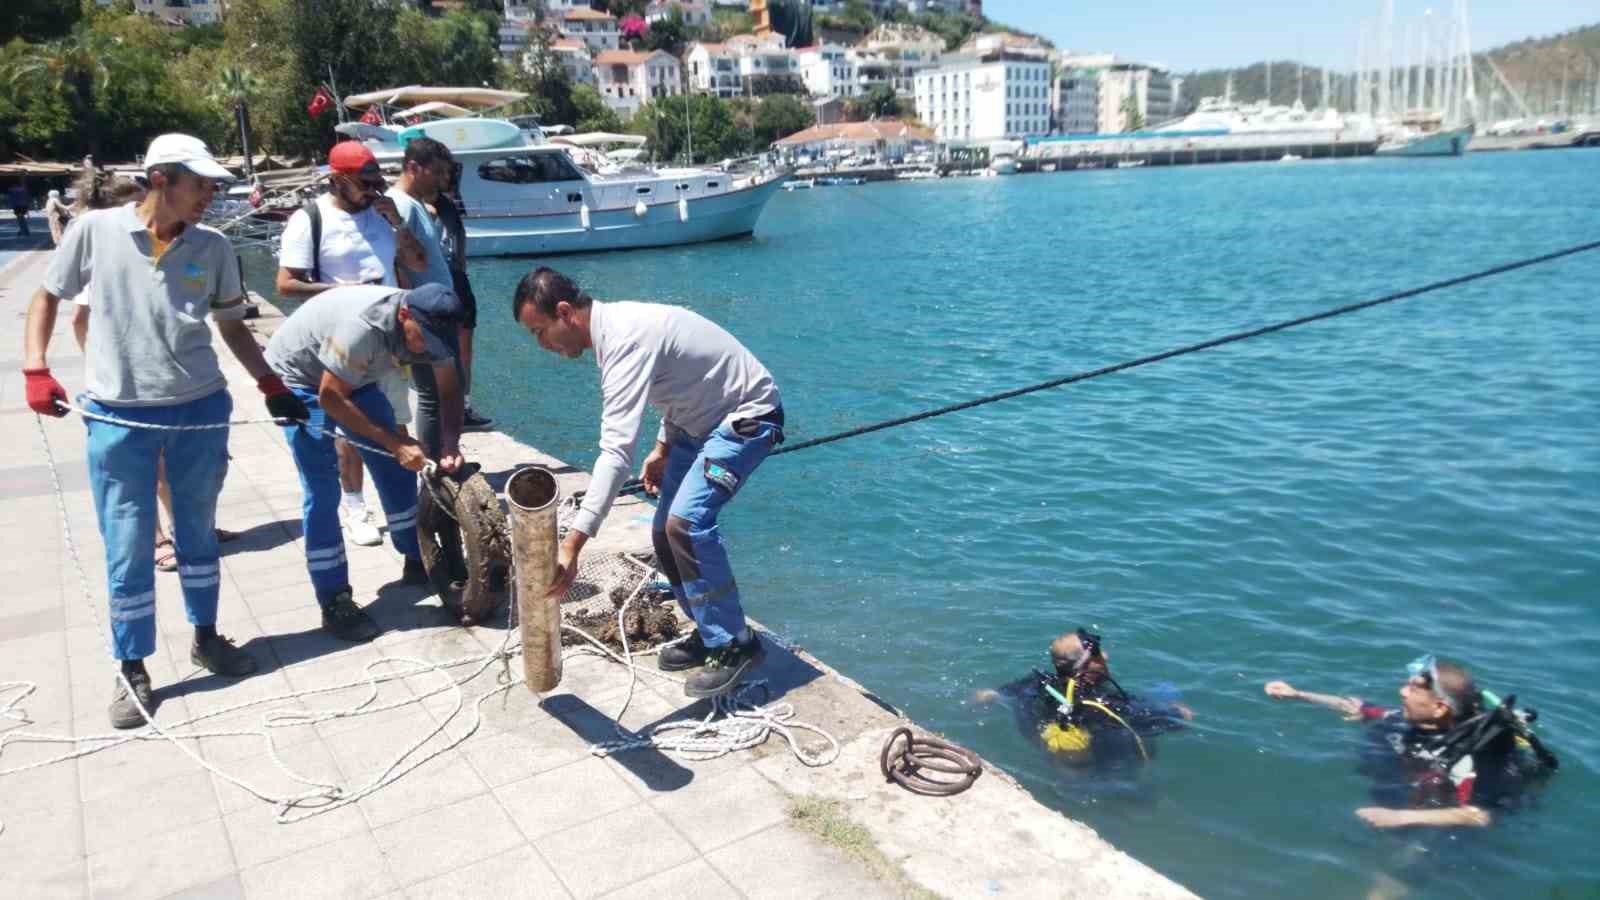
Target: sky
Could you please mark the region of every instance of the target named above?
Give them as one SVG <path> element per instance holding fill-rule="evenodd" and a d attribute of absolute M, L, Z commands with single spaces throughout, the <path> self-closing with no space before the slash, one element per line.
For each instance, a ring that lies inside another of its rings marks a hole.
<path fill-rule="evenodd" d="M 1089 51 L 1108 51 L 1133 60 L 1162 64 L 1179 71 L 1247 65 L 1255 61 L 1300 59 L 1308 64 L 1352 68 L 1362 22 L 1377 22 L 1381 9 L 1379 0 L 1327 0 L 1321 3 L 1299 3 L 1288 0 L 1146 0 L 1111 2 L 1106 0 L 984 0 L 986 16 L 1048 37 L 1060 48 Z M 1600 2 L 1589 0 L 1482 0 L 1469 6 L 1472 48 L 1481 50 L 1523 38 L 1553 35 L 1580 25 L 1600 23 Z M 1399 46 L 1403 24 L 1421 20 L 1426 9 L 1435 9 L 1435 20 L 1448 15 L 1450 0 L 1394 0 L 1396 29 L 1392 40 Z"/>

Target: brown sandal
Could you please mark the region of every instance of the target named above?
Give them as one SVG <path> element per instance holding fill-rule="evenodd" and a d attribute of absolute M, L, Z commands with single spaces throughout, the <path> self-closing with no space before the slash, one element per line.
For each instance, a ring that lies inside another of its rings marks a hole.
<path fill-rule="evenodd" d="M 155 565 L 156 570 L 164 572 L 172 572 L 177 570 L 177 562 L 174 544 L 170 538 L 162 538 L 156 542 Z"/>

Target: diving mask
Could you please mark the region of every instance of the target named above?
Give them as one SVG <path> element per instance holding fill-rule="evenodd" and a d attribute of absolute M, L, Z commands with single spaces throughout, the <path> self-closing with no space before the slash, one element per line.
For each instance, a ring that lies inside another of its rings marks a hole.
<path fill-rule="evenodd" d="M 1447 691 L 1440 686 L 1439 681 L 1437 656 L 1430 653 L 1421 656 L 1407 664 L 1406 671 L 1410 679 L 1420 678 L 1424 680 L 1426 688 L 1442 700 L 1456 716 L 1462 713 L 1459 702 Z"/>

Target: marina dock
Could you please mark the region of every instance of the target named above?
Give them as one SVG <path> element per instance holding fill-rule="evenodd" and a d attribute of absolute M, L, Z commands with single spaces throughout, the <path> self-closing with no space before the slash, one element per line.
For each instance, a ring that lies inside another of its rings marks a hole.
<path fill-rule="evenodd" d="M 299 540 L 301 489 L 280 428 L 252 423 L 230 433 L 232 464 L 219 504 L 218 523 L 243 535 L 223 548 L 220 630 L 259 659 L 261 671 L 235 682 L 192 666 L 176 575 L 157 574 L 159 648 L 150 661 L 163 726 L 205 715 L 206 730 L 238 732 L 183 742 L 191 754 L 151 733 L 79 758 L 49 763 L 75 745 L 11 739 L 0 756 L 0 773 L 0 896 L 42 897 L 648 897 L 692 893 L 700 897 L 1191 897 L 1190 892 L 1115 849 L 1088 828 L 1040 805 L 1008 775 L 990 765 L 969 791 L 953 797 L 917 797 L 883 780 L 877 755 L 886 735 L 910 723 L 886 701 L 774 634 L 761 670 L 774 698 L 839 741 L 839 758 L 816 769 L 802 764 L 777 734 L 756 748 L 695 762 L 650 749 L 595 755 L 594 744 L 618 738 L 613 719 L 635 738 L 661 723 L 702 718 L 708 710 L 672 685 L 594 656 L 570 656 L 560 687 L 539 697 L 517 683 L 504 688 L 499 664 L 440 693 L 438 672 L 420 672 L 375 687 L 372 711 L 314 724 L 266 726 L 265 713 L 308 712 L 361 701 L 369 674 L 409 661 L 488 657 L 505 638 L 505 621 L 461 628 L 425 590 L 399 584 L 400 558 L 390 547 L 348 547 L 353 587 L 385 633 L 368 645 L 347 645 L 323 636 Z M 5 502 L 3 568 L 13 589 L 0 616 L 0 683 L 0 741 L 17 734 L 104 735 L 114 667 L 105 644 L 105 567 L 86 480 L 84 427 L 73 418 L 43 421 L 50 457 L 23 397 L 19 356 L 8 356 L 0 398 L 7 461 L 0 482 Z M 283 767 L 311 780 L 353 787 L 371 782 L 414 746 L 405 774 L 354 802 L 285 825 L 238 781 L 277 797 L 306 791 Z M 501 433 L 466 435 L 466 456 L 499 476 L 526 462 L 552 466 L 565 493 L 583 488 L 587 475 Z M 23 311 L 42 277 L 48 254 L 28 251 L 0 270 L 0 294 L 13 306 L 0 337 L 20 355 Z M 623 500 L 590 551 L 649 551 L 647 506 Z M 82 385 L 82 367 L 64 307 L 51 346 L 51 366 L 70 392 Z M 218 342 L 240 420 L 266 416 L 260 394 Z M 73 559 L 61 527 L 55 476 L 82 567 Z M 265 336 L 282 318 L 265 308 L 252 327 Z M 250 701 L 291 694 L 295 699 L 244 707 Z"/>

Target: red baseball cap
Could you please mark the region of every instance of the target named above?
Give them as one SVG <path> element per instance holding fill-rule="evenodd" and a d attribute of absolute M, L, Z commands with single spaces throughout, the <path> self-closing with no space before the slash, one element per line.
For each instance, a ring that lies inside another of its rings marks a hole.
<path fill-rule="evenodd" d="M 373 171 L 378 170 L 378 163 L 372 151 L 360 142 L 351 140 L 338 143 L 329 153 L 329 167 L 334 172 L 353 175 L 361 173 L 369 168 Z"/>

